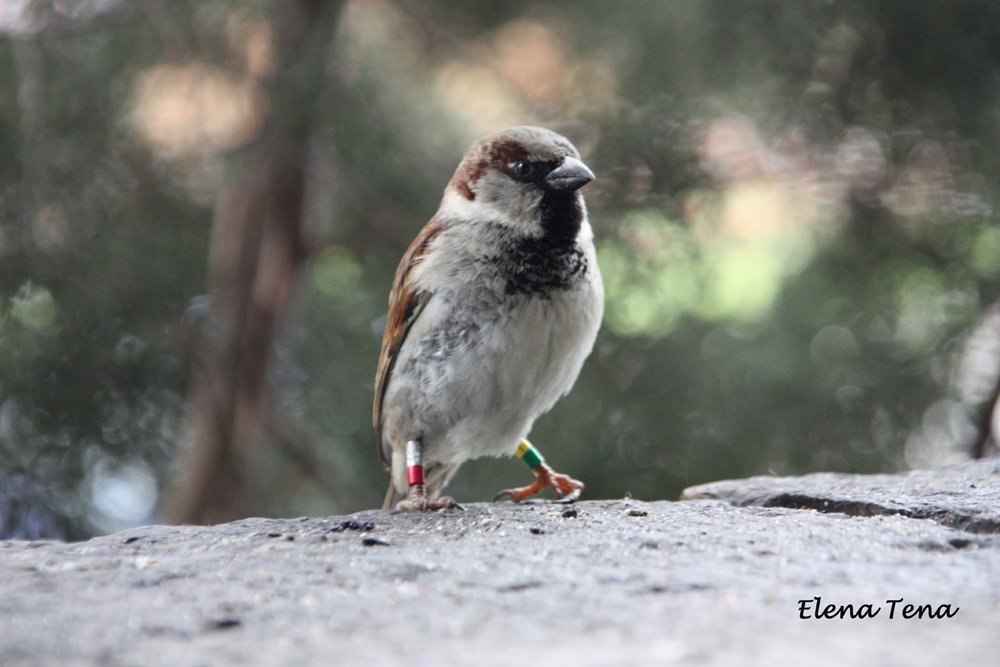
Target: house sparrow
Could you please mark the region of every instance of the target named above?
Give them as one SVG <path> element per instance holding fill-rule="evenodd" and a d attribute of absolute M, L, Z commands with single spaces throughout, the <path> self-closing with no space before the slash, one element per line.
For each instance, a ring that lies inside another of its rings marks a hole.
<path fill-rule="evenodd" d="M 536 483 L 497 494 L 518 502 L 550 487 L 561 500 L 574 501 L 584 488 L 581 482 L 554 472 L 525 438 L 535 420 L 571 389 L 593 345 L 602 318 L 604 293 L 581 189 L 595 177 L 570 141 L 547 129 L 523 125 L 478 139 L 468 150 L 446 188 L 439 209 L 405 252 L 394 277 L 376 380 L 373 419 L 380 459 L 392 475 L 384 507 L 412 510 L 458 507 L 452 498 L 438 496 L 463 462 L 478 457 L 518 454 L 533 468 Z"/>

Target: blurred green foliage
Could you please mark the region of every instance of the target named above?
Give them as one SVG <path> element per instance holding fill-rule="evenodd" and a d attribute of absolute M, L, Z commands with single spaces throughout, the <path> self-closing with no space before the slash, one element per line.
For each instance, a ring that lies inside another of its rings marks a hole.
<path fill-rule="evenodd" d="M 1000 6 L 990 2 L 803 2 L 767 1 L 407 3 L 351 2 L 343 16 L 315 102 L 306 214 L 314 248 L 293 319 L 286 323 L 270 381 L 279 411 L 311 432 L 320 459 L 357 483 L 333 495 L 312 484 L 277 445 L 261 458 L 257 515 L 354 511 L 379 504 L 387 480 L 376 460 L 370 418 L 373 378 L 391 275 L 404 247 L 430 215 L 465 146 L 480 133 L 523 122 L 547 125 L 574 139 L 600 178 L 587 195 L 607 288 L 606 326 L 575 390 L 537 424 L 532 438 L 556 467 L 586 481 L 588 497 L 672 498 L 687 485 L 724 477 L 823 470 L 871 472 L 945 463 L 969 450 L 979 403 L 955 386 L 963 335 L 1000 296 L 1000 228 L 997 223 L 1000 129 Z M 296 73 L 271 71 L 269 3 L 157 2 L 70 31 L 12 32 L 0 44 L 0 248 L 0 533 L 80 536 L 151 519 L 181 438 L 193 347 L 212 325 L 211 301 L 203 295 L 214 198 L 230 152 L 253 138 L 270 109 L 268 83 Z M 449 491 L 459 499 L 478 500 L 525 480 L 517 461 L 468 463 Z"/>

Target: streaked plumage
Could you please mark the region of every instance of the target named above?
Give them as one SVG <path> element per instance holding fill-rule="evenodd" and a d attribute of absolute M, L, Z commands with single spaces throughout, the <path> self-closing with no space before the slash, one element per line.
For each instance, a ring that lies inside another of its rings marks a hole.
<path fill-rule="evenodd" d="M 571 388 L 593 344 L 603 311 L 603 292 L 584 202 L 578 189 L 593 177 L 569 140 L 542 128 L 518 127 L 481 139 L 471 147 L 446 188 L 439 210 L 407 249 L 395 274 L 377 375 L 373 416 L 380 459 L 393 472 L 386 507 L 392 507 L 407 491 L 404 456 L 405 441 L 417 439 L 423 442 L 428 496 L 435 498 L 463 461 L 482 456 L 511 455 L 537 418 Z"/>

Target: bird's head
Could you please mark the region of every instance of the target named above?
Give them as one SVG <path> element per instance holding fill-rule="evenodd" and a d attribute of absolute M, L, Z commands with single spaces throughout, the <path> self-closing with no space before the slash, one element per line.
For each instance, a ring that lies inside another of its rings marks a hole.
<path fill-rule="evenodd" d="M 452 209 L 459 217 L 487 219 L 516 227 L 524 233 L 534 236 L 568 225 L 578 228 L 585 211 L 580 189 L 595 178 L 571 142 L 559 134 L 540 127 L 518 126 L 481 138 L 469 148 L 446 189 L 443 208 Z"/>

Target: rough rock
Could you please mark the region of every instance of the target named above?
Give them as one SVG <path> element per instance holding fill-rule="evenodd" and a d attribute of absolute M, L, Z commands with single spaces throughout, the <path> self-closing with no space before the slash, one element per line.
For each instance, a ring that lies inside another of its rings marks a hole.
<path fill-rule="evenodd" d="M 983 461 L 974 461 L 935 471 L 916 471 L 893 475 L 847 475 L 832 473 L 819 473 L 796 477 L 757 477 L 711 483 L 688 488 L 681 495 L 682 500 L 717 499 L 741 506 L 785 507 L 795 509 L 808 509 L 859 516 L 897 515 L 929 520 L 967 532 L 995 534 L 1000 533 L 1000 459 L 990 459 Z"/>
<path fill-rule="evenodd" d="M 534 664 L 773 665 L 777 664 L 994 665 L 1000 652 L 1000 532 L 997 528 L 1000 463 L 989 460 L 935 472 L 872 476 L 820 475 L 721 482 L 687 490 L 687 502 L 587 501 L 572 505 L 470 505 L 466 511 L 420 514 L 369 511 L 347 517 L 247 520 L 211 527 L 142 527 L 77 543 L 37 541 L 0 541 L 0 665 L 405 665 L 509 665 L 529 659 Z M 881 609 L 875 618 L 816 618 L 816 596 L 820 607 L 851 605 L 854 612 Z M 906 604 L 925 605 L 922 618 L 902 618 Z"/>

